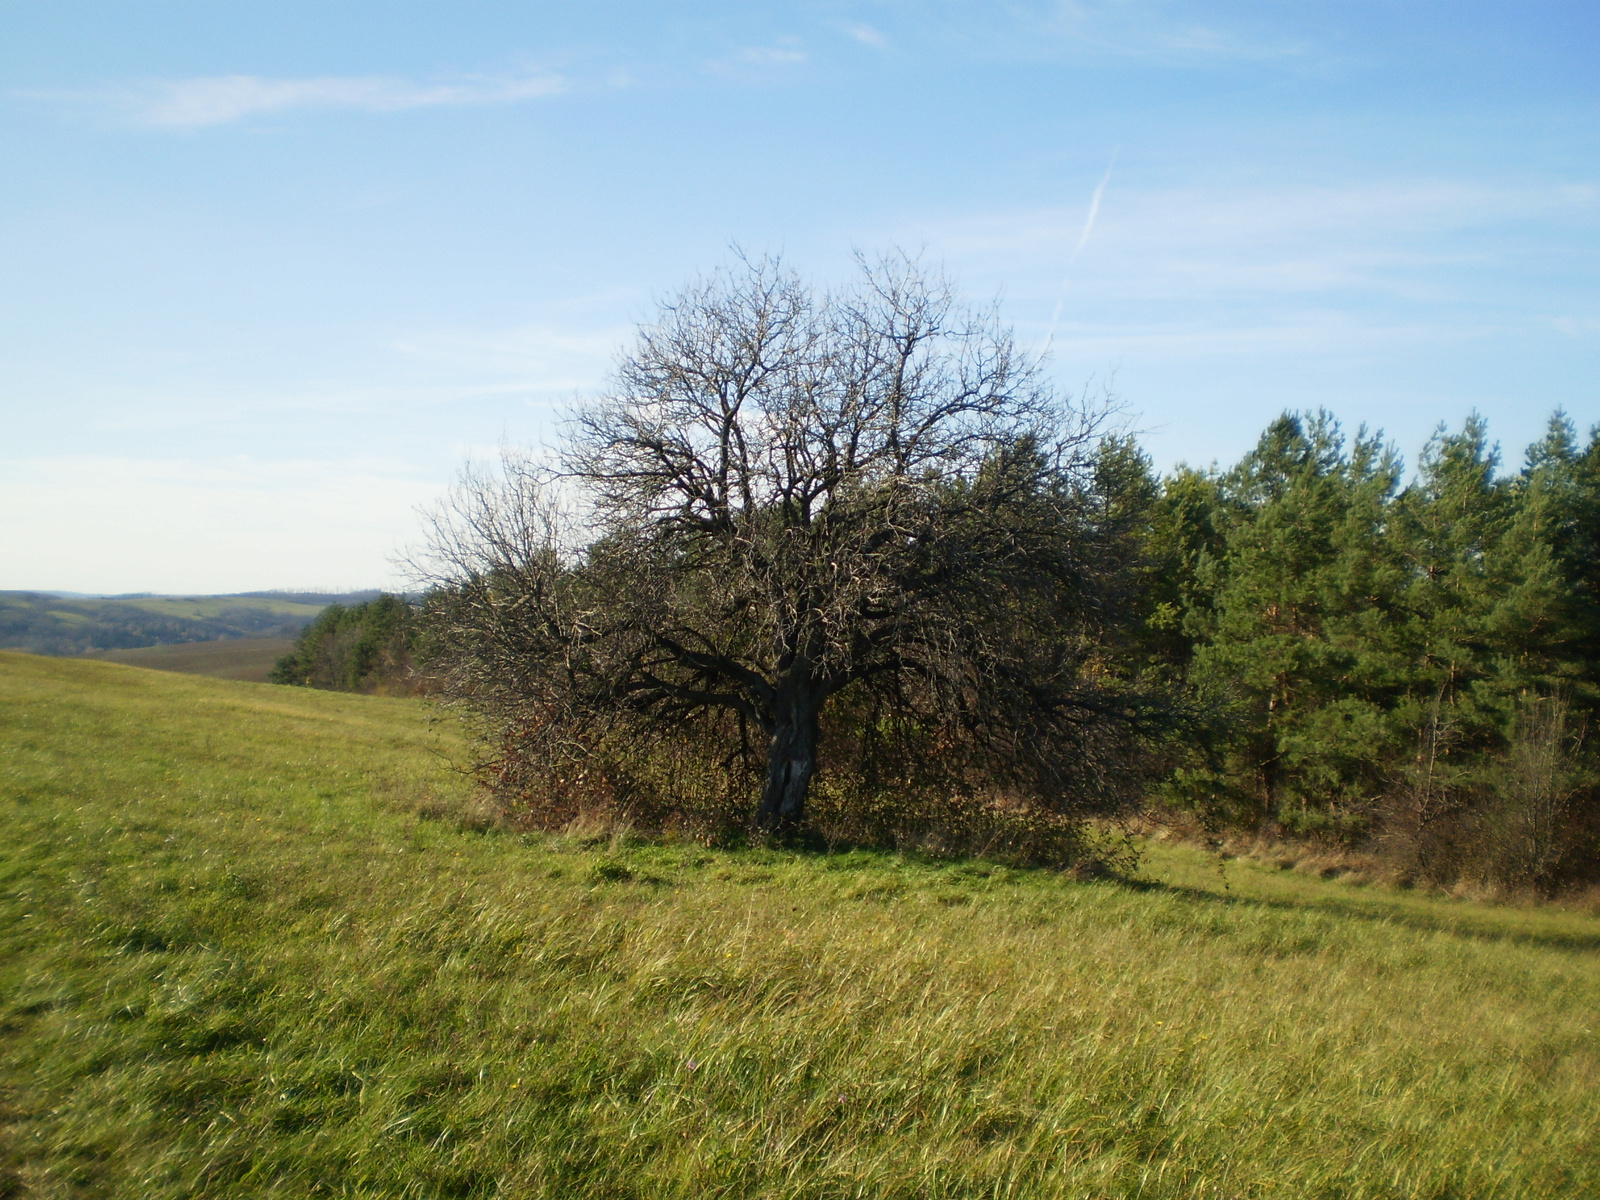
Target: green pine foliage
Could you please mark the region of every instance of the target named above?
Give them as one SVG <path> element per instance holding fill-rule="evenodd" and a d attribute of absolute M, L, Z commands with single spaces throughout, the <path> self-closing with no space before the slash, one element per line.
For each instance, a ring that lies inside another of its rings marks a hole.
<path fill-rule="evenodd" d="M 414 665 L 419 629 L 416 611 L 404 597 L 381 593 L 377 598 L 353 606 L 329 605 L 300 635 L 293 651 L 279 659 L 269 677 L 271 682 L 350 692 L 402 692 L 418 690 Z"/>
<path fill-rule="evenodd" d="M 1394 449 L 1364 429 L 1349 438 L 1328 413 L 1282 415 L 1239 463 L 1229 470 L 1180 468 L 1159 482 L 1145 503 L 1143 554 L 1147 581 L 1143 653 L 1190 701 L 1197 725 L 1165 787 L 1166 798 L 1197 811 L 1207 823 L 1354 840 L 1400 840 L 1447 873 L 1466 871 L 1472 848 L 1527 789 L 1507 764 L 1538 760 L 1562 800 L 1555 835 L 1568 850 L 1541 852 L 1539 878 L 1548 885 L 1556 870 L 1595 873 L 1573 861 L 1597 820 L 1582 742 L 1600 693 L 1600 432 L 1582 447 L 1571 421 L 1558 412 L 1518 473 L 1505 474 L 1484 422 L 1473 416 L 1457 432 L 1441 428 L 1425 447 L 1411 481 Z"/>

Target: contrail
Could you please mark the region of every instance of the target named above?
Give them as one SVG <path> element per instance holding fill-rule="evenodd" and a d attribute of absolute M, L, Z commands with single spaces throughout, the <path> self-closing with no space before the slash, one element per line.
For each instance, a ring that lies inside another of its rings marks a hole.
<path fill-rule="evenodd" d="M 1089 240 L 1098 216 L 1103 196 L 1112 176 L 1120 148 L 1115 148 L 1107 170 L 1093 192 L 1087 216 L 1079 238 L 1068 261 L 1068 273 L 1063 278 L 1059 297 L 1052 316 L 1046 341 L 1040 357 L 1049 350 L 1064 305 L 1065 295 L 1070 279 L 1070 270 Z"/>
<path fill-rule="evenodd" d="M 1115 161 L 1115 155 L 1112 163 L 1093 192 L 1089 211 L 1082 231 L 1069 262 L 1069 268 L 1088 241 L 1098 215 L 1103 195 L 1110 181 Z"/>

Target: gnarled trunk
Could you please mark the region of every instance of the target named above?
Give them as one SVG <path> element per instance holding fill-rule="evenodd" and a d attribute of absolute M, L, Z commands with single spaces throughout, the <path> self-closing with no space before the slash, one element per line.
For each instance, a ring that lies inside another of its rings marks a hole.
<path fill-rule="evenodd" d="M 775 833 L 792 829 L 800 823 L 815 766 L 819 732 L 820 697 L 814 696 L 809 689 L 797 689 L 781 695 L 775 716 L 775 728 L 769 748 L 766 777 L 761 800 L 756 813 L 756 826 L 764 832 Z"/>

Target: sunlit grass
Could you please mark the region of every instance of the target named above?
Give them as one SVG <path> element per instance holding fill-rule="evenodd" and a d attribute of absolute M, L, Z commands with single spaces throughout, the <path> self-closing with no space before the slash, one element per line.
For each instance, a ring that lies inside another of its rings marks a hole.
<path fill-rule="evenodd" d="M 1155 845 L 1143 886 L 859 853 L 832 857 L 511 836 L 420 816 L 462 801 L 452 730 L 416 702 L 227 683 L 100 664 L 0 655 L 0 1011 L 5 1150 L 14 1192 L 44 1196 L 494 1196 L 1583 1197 L 1600 1195 L 1600 921 L 1576 913 L 1495 908 L 1332 883 Z"/>

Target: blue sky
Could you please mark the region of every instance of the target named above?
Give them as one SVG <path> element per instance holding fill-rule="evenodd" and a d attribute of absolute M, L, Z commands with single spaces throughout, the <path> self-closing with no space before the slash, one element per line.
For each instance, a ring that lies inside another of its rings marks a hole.
<path fill-rule="evenodd" d="M 847 272 L 852 249 L 918 249 L 980 302 L 999 296 L 1022 341 L 1044 347 L 1063 389 L 1113 384 L 1159 466 L 1235 459 L 1279 410 L 1318 406 L 1385 431 L 1411 460 L 1435 424 L 1483 412 L 1512 465 L 1558 405 L 1586 428 L 1600 415 L 1600 5 L 1585 3 L 1156 2 L 568 3 L 0 3 L 0 588 L 193 591 L 399 583 L 393 562 L 465 458 L 551 440 L 561 411 L 598 384 L 653 298 L 727 259 L 729 244 L 776 252 L 824 282 Z"/>

